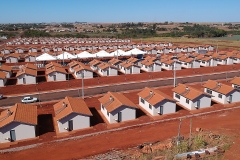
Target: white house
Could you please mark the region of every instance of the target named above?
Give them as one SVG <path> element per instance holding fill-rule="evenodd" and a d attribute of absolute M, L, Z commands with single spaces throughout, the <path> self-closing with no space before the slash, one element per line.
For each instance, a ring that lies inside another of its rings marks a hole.
<path fill-rule="evenodd" d="M 162 61 L 162 69 L 169 70 L 175 70 L 173 69 L 177 70 L 181 70 L 181 63 L 173 60 L 165 60 L 167 61 Z"/>
<path fill-rule="evenodd" d="M 114 58 L 112 59 L 107 62 L 114 66 L 118 68 L 120 68 L 120 63 L 121 65 L 122 61 L 116 58 Z"/>
<path fill-rule="evenodd" d="M 212 95 L 212 100 L 219 103 L 226 104 L 235 102 L 239 102 L 240 100 L 240 91 L 235 88 L 232 87 L 225 84 L 220 83 L 212 80 L 208 80 L 203 86 L 204 86 L 204 92 Z"/>
<path fill-rule="evenodd" d="M 125 74 L 139 74 L 140 72 L 140 67 L 136 65 L 135 65 L 130 62 L 124 61 L 126 62 L 122 62 L 120 65 L 120 71 Z"/>
<path fill-rule="evenodd" d="M 189 110 L 193 110 L 198 109 L 209 107 L 211 106 L 211 95 L 210 95 L 192 87 L 187 86 L 183 84 L 177 84 L 179 85 L 172 89 L 173 93 L 173 98 L 178 101 L 177 104 L 178 104 L 185 108 Z"/>
<path fill-rule="evenodd" d="M 199 61 L 192 58 L 188 58 L 183 60 L 182 61 L 182 65 L 181 66 L 185 68 L 200 68 L 200 62 Z"/>
<path fill-rule="evenodd" d="M 49 68 L 47 68 L 45 73 L 47 77 L 47 81 L 65 81 L 66 79 L 66 75 L 67 73 L 65 69 L 61 67 L 53 66 Z"/>
<path fill-rule="evenodd" d="M 33 52 L 30 53 L 25 55 L 24 58 L 25 58 L 25 62 L 35 62 L 36 61 L 37 53 Z"/>
<path fill-rule="evenodd" d="M 234 77 L 230 82 L 232 83 L 232 87 L 238 89 L 240 89 L 240 77 Z"/>
<path fill-rule="evenodd" d="M 93 60 L 89 62 L 91 69 L 95 71 L 95 70 L 99 69 L 97 67 L 101 62 L 102 64 L 102 62 L 96 59 Z"/>
<path fill-rule="evenodd" d="M 53 105 L 55 115 L 54 118 L 54 122 L 58 125 L 55 125 L 55 130 L 58 132 L 56 133 L 68 132 L 74 130 L 82 129 L 91 127 L 90 126 L 90 118 L 92 115 L 92 114 L 88 107 L 83 99 L 79 98 L 65 97 L 66 98 Z"/>
<path fill-rule="evenodd" d="M 93 78 L 93 72 L 89 66 L 87 66 L 80 62 L 74 61 L 73 61 L 67 65 L 69 65 L 69 71 L 73 73 L 74 73 L 75 78 L 80 79 L 82 78 L 86 79 Z"/>
<path fill-rule="evenodd" d="M 12 142 L 15 141 L 33 138 L 36 137 L 35 131 L 36 133 L 37 117 L 37 106 L 30 105 L 24 104 L 19 104 L 17 103 L 12 107 L 8 109 L 1 112 L 0 117 L 0 143 Z"/>
<path fill-rule="evenodd" d="M 9 54 L 9 55 L 5 57 L 6 63 L 18 63 L 18 62 L 20 55 L 17 53 L 12 53 L 14 54 Z"/>
<path fill-rule="evenodd" d="M 150 60 L 144 60 L 143 62 L 142 60 L 142 65 L 141 69 L 147 72 L 156 72 L 161 71 L 161 64 Z"/>
<path fill-rule="evenodd" d="M 12 74 L 12 67 L 4 65 L 3 65 L 1 66 L 0 67 L 0 71 L 7 73 L 6 78 L 10 78 Z"/>
<path fill-rule="evenodd" d="M 122 94 L 120 93 L 112 92 L 108 92 L 108 93 L 99 99 L 100 103 L 101 111 L 102 113 L 109 123 L 114 123 L 121 122 L 125 121 L 132 120 L 136 119 L 136 112 L 137 106 Z"/>
<path fill-rule="evenodd" d="M 229 57 L 225 55 L 221 55 L 223 56 L 220 56 L 217 58 L 219 66 L 220 65 L 229 65 L 233 64 L 233 58 Z"/>
<path fill-rule="evenodd" d="M 7 77 L 6 79 L 7 73 L 5 72 L 0 71 L 0 87 L 6 86 L 5 85 L 7 81 Z"/>
<path fill-rule="evenodd" d="M 174 99 L 167 95 L 162 92 L 161 91 L 146 87 L 139 93 L 138 92 L 139 100 L 139 105 L 145 110 L 153 116 L 167 114 L 176 112 L 176 102 Z"/>
<path fill-rule="evenodd" d="M 97 68 L 98 68 L 97 70 L 100 75 L 103 76 L 117 76 L 118 74 L 118 68 L 115 67 L 109 64 L 110 63 L 106 63 L 102 62 L 104 63 L 99 64 Z"/>
<path fill-rule="evenodd" d="M 16 75 L 17 79 L 17 84 L 36 84 L 37 70 L 26 68 L 28 67 L 22 67 L 17 73 Z"/>

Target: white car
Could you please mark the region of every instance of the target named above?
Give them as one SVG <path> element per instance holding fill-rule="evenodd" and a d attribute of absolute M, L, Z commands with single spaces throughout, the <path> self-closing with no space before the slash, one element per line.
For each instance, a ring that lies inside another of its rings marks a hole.
<path fill-rule="evenodd" d="M 38 99 L 37 98 L 28 96 L 29 97 L 26 97 L 22 98 L 21 102 L 24 103 L 33 103 L 38 101 Z"/>

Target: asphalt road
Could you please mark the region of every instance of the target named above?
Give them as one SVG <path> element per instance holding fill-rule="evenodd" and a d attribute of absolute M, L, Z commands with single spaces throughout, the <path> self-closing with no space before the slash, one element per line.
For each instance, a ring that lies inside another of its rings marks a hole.
<path fill-rule="evenodd" d="M 84 88 L 84 96 L 92 96 L 97 94 L 101 94 L 105 93 L 109 91 L 113 91 L 113 92 L 141 89 L 145 87 L 157 87 L 173 85 L 173 78 L 168 78 L 164 79 L 155 79 L 146 81 L 136 82 L 129 82 L 117 84 L 113 84 L 101 86 L 97 86 L 89 87 Z M 224 72 L 212 74 L 197 75 L 181 77 L 177 77 L 177 83 L 189 83 L 202 82 L 206 81 L 210 79 L 215 80 L 221 79 L 232 78 L 240 75 L 240 71 L 234 71 L 230 72 Z M 30 96 L 37 97 L 42 102 L 46 101 L 62 99 L 66 96 L 68 96 L 75 97 L 82 96 L 82 88 L 77 88 L 79 89 L 65 90 L 47 93 L 42 92 L 40 93 L 33 94 Z M 12 97 L 8 97 L 1 100 L 0 101 L 0 107 L 6 106 L 10 106 L 15 104 L 21 102 L 21 98 L 28 95 L 22 95 L 20 96 Z"/>

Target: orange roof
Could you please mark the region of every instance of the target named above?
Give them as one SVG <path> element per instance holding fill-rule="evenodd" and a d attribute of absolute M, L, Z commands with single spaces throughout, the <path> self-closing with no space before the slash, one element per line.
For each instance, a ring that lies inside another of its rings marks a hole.
<path fill-rule="evenodd" d="M 53 66 L 47 69 L 46 70 L 46 75 L 47 75 L 53 72 L 58 72 L 62 73 L 67 74 L 66 70 L 64 68 L 55 66 Z"/>
<path fill-rule="evenodd" d="M 28 63 L 24 66 L 27 68 L 37 70 L 37 66 L 31 63 Z"/>
<path fill-rule="evenodd" d="M 37 71 L 36 70 L 24 67 L 22 68 L 17 72 L 16 77 L 18 77 L 23 74 L 31 75 L 36 77 L 37 75 Z"/>
<path fill-rule="evenodd" d="M 121 93 L 112 92 L 108 92 L 107 94 L 100 98 L 99 99 L 100 103 L 105 107 L 108 112 L 111 112 L 122 106 L 126 106 L 132 108 L 137 108 L 137 106 L 131 101 L 127 98 Z"/>
<path fill-rule="evenodd" d="M 194 88 L 188 86 L 180 83 L 180 84 L 171 90 L 174 92 L 175 92 L 180 95 L 188 99 L 193 100 L 198 97 L 202 95 L 203 94 L 209 96 L 211 96 L 207 94 Z"/>
<path fill-rule="evenodd" d="M 36 57 L 38 53 L 36 52 L 31 52 L 27 54 L 23 57 L 25 58 L 30 56 L 35 57 Z"/>
<path fill-rule="evenodd" d="M 93 72 L 90 67 L 83 64 L 84 63 L 79 62 L 78 65 L 77 64 L 74 68 L 73 66 L 74 71 L 79 72 L 77 71 L 86 70 Z"/>
<path fill-rule="evenodd" d="M 126 62 L 123 62 L 119 65 L 125 68 L 127 68 L 131 66 L 135 66 L 141 68 L 138 66 L 133 64 L 133 63 L 125 61 Z"/>
<path fill-rule="evenodd" d="M 161 91 L 146 87 L 142 90 L 142 91 L 138 93 L 139 96 L 148 102 L 152 105 L 154 105 L 162 101 L 167 99 L 168 100 L 176 102 L 175 101 L 172 97 L 171 97 L 162 92 Z"/>
<path fill-rule="evenodd" d="M 54 105 L 53 106 L 55 112 L 55 116 L 56 120 L 59 120 L 67 116 L 72 113 L 76 113 L 85 115 L 92 116 L 92 114 L 85 102 L 82 98 L 79 98 L 65 97 L 66 98 L 60 101 Z"/>
<path fill-rule="evenodd" d="M 208 80 L 203 86 L 206 88 L 208 88 L 219 93 L 221 93 L 225 95 L 234 90 L 236 90 L 230 86 L 223 84 L 217 82 L 212 80 Z"/>
<path fill-rule="evenodd" d="M 10 57 L 19 58 L 20 56 L 20 54 L 16 53 L 12 53 L 14 54 L 8 54 L 10 55 L 6 56 L 6 58 Z"/>
<path fill-rule="evenodd" d="M 230 82 L 233 84 L 235 84 L 239 86 L 240 86 L 240 77 L 234 77 Z"/>
<path fill-rule="evenodd" d="M 93 66 L 97 65 L 101 63 L 102 62 L 96 59 L 93 60 L 88 63 L 92 66 Z"/>
<path fill-rule="evenodd" d="M 51 62 L 46 65 L 45 66 L 46 69 L 53 67 L 53 66 L 62 67 L 61 64 L 55 62 Z"/>
<path fill-rule="evenodd" d="M 26 104 L 16 103 L 13 107 L 9 108 L 9 113 L 8 110 L 6 110 L 2 111 L 0 117 L 0 126 L 1 128 L 7 125 L 12 122 L 17 122 L 29 124 L 37 125 L 37 106 L 28 105 Z"/>
<path fill-rule="evenodd" d="M 112 63 L 113 65 L 119 62 L 123 62 L 122 61 L 116 58 L 112 58 L 114 59 L 109 60 L 109 63 Z"/>
<path fill-rule="evenodd" d="M 0 71 L 6 71 L 10 72 L 12 69 L 12 67 L 4 65 L 0 66 Z"/>
<path fill-rule="evenodd" d="M 2 79 L 6 78 L 7 73 L 5 72 L 0 71 L 0 79 Z"/>

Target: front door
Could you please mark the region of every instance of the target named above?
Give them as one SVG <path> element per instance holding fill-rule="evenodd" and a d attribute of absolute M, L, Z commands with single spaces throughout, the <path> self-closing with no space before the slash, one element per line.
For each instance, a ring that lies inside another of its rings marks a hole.
<path fill-rule="evenodd" d="M 107 69 L 107 76 L 109 76 L 109 69 Z"/>
<path fill-rule="evenodd" d="M 229 103 L 233 102 L 232 101 L 232 95 L 230 95 L 229 98 Z"/>
<path fill-rule="evenodd" d="M 163 106 L 160 106 L 160 110 L 159 114 L 162 115 L 163 113 Z"/>
<path fill-rule="evenodd" d="M 197 103 L 197 109 L 201 108 L 200 107 L 200 100 L 198 100 Z"/>
<path fill-rule="evenodd" d="M 53 75 L 53 80 L 56 81 L 56 75 Z"/>
<path fill-rule="evenodd" d="M 23 78 L 23 84 L 26 84 L 26 80 L 27 79 Z"/>
<path fill-rule="evenodd" d="M 121 122 L 122 120 L 122 112 L 119 112 L 118 115 L 118 122 Z"/>
<path fill-rule="evenodd" d="M 71 131 L 73 130 L 73 120 L 69 120 L 71 121 L 68 121 L 68 130 Z"/>
<path fill-rule="evenodd" d="M 132 74 L 133 70 L 132 66 L 130 69 L 130 74 Z"/>
<path fill-rule="evenodd" d="M 11 130 L 10 133 L 11 142 L 16 141 L 16 137 L 15 130 Z"/>

